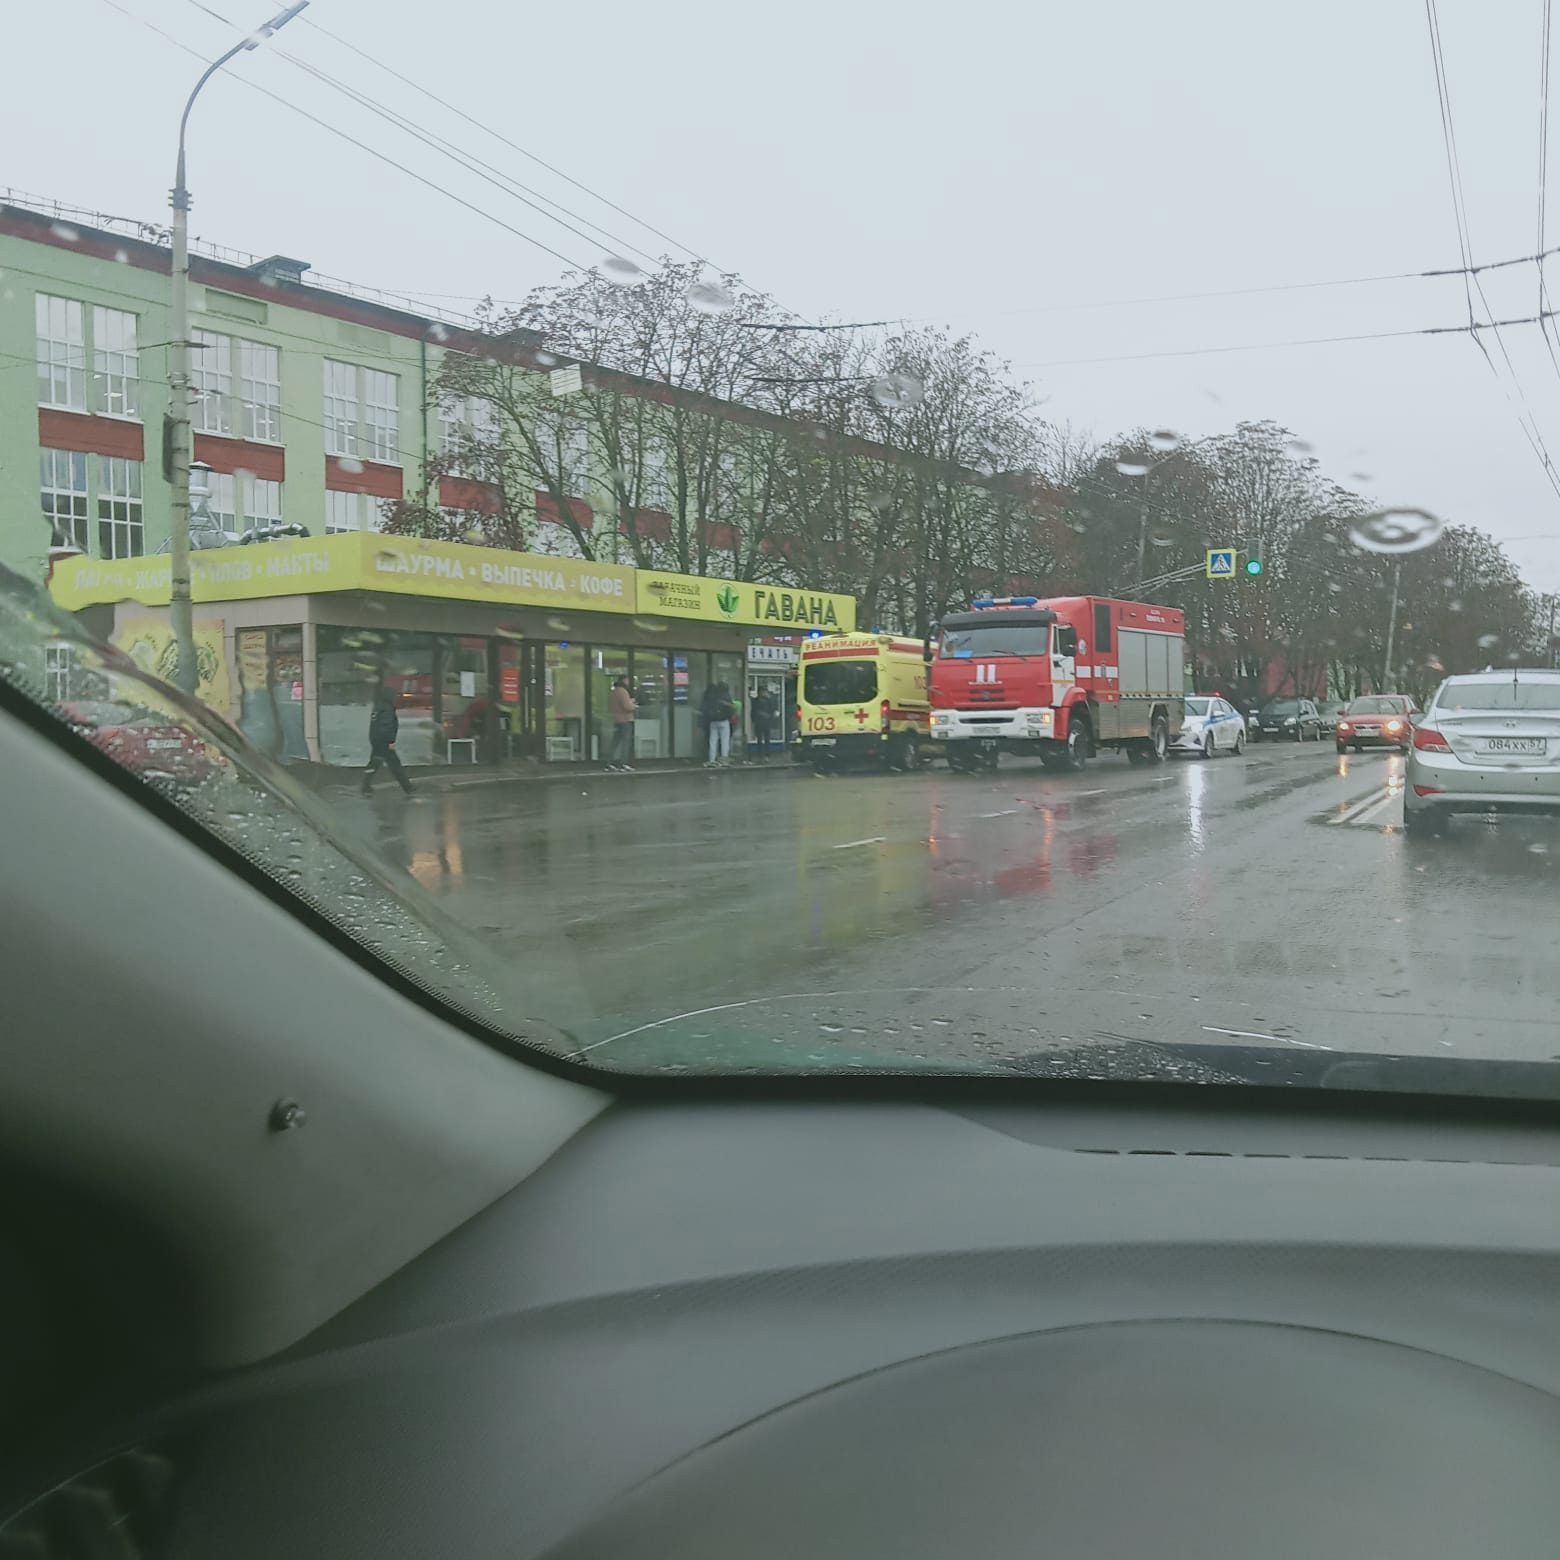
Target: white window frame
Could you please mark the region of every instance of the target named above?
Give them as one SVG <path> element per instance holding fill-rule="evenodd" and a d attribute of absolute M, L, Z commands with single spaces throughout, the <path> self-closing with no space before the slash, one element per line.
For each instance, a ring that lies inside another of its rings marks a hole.
<path fill-rule="evenodd" d="M 245 438 L 251 442 L 282 444 L 281 417 L 281 351 L 277 346 L 240 337 L 234 339 L 236 343 L 239 422 Z"/>
<path fill-rule="evenodd" d="M 497 419 L 491 402 L 481 396 L 444 396 L 439 401 L 439 449 L 442 456 L 451 457 L 450 474 L 473 478 L 475 474 L 464 457 L 470 453 L 472 442 L 480 445 L 492 440 L 497 430 Z"/>
<path fill-rule="evenodd" d="M 191 332 L 190 370 L 192 391 L 191 422 L 194 431 L 229 437 L 233 435 L 234 387 L 234 337 L 198 328 Z"/>
<path fill-rule="evenodd" d="M 46 448 L 40 450 L 40 494 L 43 514 L 49 523 L 57 545 L 75 546 L 90 554 L 92 537 L 88 455 L 83 452 Z"/>
<path fill-rule="evenodd" d="M 139 421 L 140 371 L 138 341 L 138 316 L 130 311 L 94 304 L 91 317 L 91 343 L 93 367 L 93 409 L 100 415 Z"/>
<path fill-rule="evenodd" d="M 399 391 L 400 374 L 326 357 L 323 361 L 323 417 L 326 454 L 365 459 L 387 464 L 399 464 L 401 456 Z"/>
<path fill-rule="evenodd" d="M 46 644 L 44 648 L 44 697 L 49 702 L 59 704 L 69 700 L 77 666 L 77 648 L 74 644 L 62 641 Z"/>
<path fill-rule="evenodd" d="M 252 526 L 278 525 L 282 523 L 282 483 L 258 478 L 248 471 L 233 474 L 213 473 L 210 478 L 209 512 L 224 531 L 239 535 Z"/>
<path fill-rule="evenodd" d="M 642 451 L 640 507 L 669 513 L 673 503 L 671 452 L 663 440 L 649 440 Z"/>
<path fill-rule="evenodd" d="M 324 511 L 326 535 L 351 532 L 378 532 L 382 525 L 382 500 L 369 494 L 326 489 Z"/>
<path fill-rule="evenodd" d="M 39 405 L 83 412 L 87 411 L 87 382 L 86 307 L 81 301 L 39 291 L 35 296 L 35 347 Z"/>
<path fill-rule="evenodd" d="M 143 556 L 145 549 L 143 462 L 114 457 L 97 457 L 98 557 L 112 559 Z"/>

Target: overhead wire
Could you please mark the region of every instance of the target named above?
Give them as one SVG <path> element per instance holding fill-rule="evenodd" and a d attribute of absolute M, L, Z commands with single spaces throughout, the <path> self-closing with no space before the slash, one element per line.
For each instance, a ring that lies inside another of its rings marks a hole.
<path fill-rule="evenodd" d="M 1467 271 L 1464 280 L 1471 338 L 1505 395 L 1554 492 L 1560 498 L 1560 480 L 1500 330 L 1500 322 L 1496 322 L 1478 272 L 1473 268 L 1471 238 L 1441 33 L 1437 0 L 1424 0 L 1449 178 L 1460 249 Z M 1473 292 L 1479 296 L 1510 381 L 1509 389 L 1475 326 Z"/>
<path fill-rule="evenodd" d="M 233 79 L 301 116 L 322 129 L 382 162 L 416 182 L 452 201 L 574 269 L 585 271 L 588 266 L 528 233 L 483 207 L 458 195 L 435 180 L 418 173 L 382 151 L 306 109 L 289 98 L 236 72 L 228 72 Z M 148 29 L 183 52 L 205 63 L 207 57 L 201 52 L 115 0 L 102 0 L 110 9 Z"/>
<path fill-rule="evenodd" d="M 272 51 L 285 61 L 432 148 L 588 243 L 594 244 L 603 240 L 617 251 L 631 251 L 655 265 L 659 258 L 622 235 L 617 234 L 518 180 L 481 157 L 374 98 L 291 51 L 279 47 Z M 200 0 L 187 0 L 196 10 L 236 31 L 244 31 L 240 25 Z M 557 217 L 547 206 L 565 214 Z M 593 231 L 586 233 L 576 222 Z"/>
<path fill-rule="evenodd" d="M 1552 21 L 1552 0 L 1541 0 L 1542 12 L 1540 59 L 1537 238 L 1535 263 L 1538 287 L 1538 306 L 1541 313 L 1551 307 L 1544 265 L 1544 251 L 1546 231 L 1548 119 Z M 1560 358 L 1550 325 L 1545 321 L 1541 326 L 1548 356 L 1556 376 L 1560 379 Z"/>

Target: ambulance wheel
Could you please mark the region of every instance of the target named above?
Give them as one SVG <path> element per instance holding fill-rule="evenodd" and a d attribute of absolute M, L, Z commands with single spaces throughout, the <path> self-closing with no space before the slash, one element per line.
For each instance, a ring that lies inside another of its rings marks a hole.
<path fill-rule="evenodd" d="M 914 734 L 906 733 L 894 738 L 888 745 L 887 766 L 892 771 L 906 773 L 914 772 L 920 769 L 924 762 L 919 741 Z"/>

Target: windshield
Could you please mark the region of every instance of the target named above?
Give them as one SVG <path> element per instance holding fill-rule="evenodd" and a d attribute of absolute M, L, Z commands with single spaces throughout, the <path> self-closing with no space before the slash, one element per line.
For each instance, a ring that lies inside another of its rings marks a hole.
<path fill-rule="evenodd" d="M 945 631 L 940 642 L 940 657 L 944 659 L 1005 656 L 1029 657 L 1048 655 L 1052 631 L 1049 625 L 1004 624 L 999 619 L 989 626 L 985 624 L 972 628 Z"/>
<path fill-rule="evenodd" d="M 805 664 L 803 675 L 803 697 L 806 702 L 817 705 L 859 704 L 874 699 L 877 693 L 878 662 L 869 660 L 813 661 Z"/>
<path fill-rule="evenodd" d="M 1506 678 L 1466 682 L 1449 682 L 1435 696 L 1435 709 L 1444 712 L 1514 711 L 1560 712 L 1560 680 L 1519 681 Z"/>
<path fill-rule="evenodd" d="M 1538 17 L 1447 16 L 1456 135 L 1434 87 L 1440 27 L 1401 7 L 1335 6 L 1303 23 L 1263 6 L 804 7 L 774 16 L 673 0 L 653 10 L 268 0 L 90 0 L 9 8 L 11 138 L 0 212 L 0 794 L 19 762 L 4 733 L 44 731 L 117 818 L 129 797 L 181 838 L 264 871 L 301 926 L 525 1060 L 592 1076 L 973 1074 L 1019 1091 L 1038 1077 L 1499 1092 L 1520 1065 L 1560 1084 L 1549 932 L 1560 897 L 1560 746 L 1537 718 L 1559 714 L 1560 600 L 1560 395 L 1537 259 L 1560 246 L 1534 178 Z M 1209 148 L 1234 125 L 1251 166 L 1215 177 Z"/>

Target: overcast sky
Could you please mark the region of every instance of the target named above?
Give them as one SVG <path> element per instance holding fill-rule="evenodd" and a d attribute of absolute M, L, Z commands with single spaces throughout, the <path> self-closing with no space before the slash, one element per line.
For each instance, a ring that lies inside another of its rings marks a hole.
<path fill-rule="evenodd" d="M 1467 323 L 1462 281 L 1416 279 L 1128 306 L 1117 300 L 1421 271 L 1460 263 L 1422 0 L 1314 0 L 1302 8 L 1213 0 L 1153 2 L 802 0 L 760 8 L 703 0 L 547 6 L 475 0 L 316 0 L 301 20 L 232 69 L 422 174 L 432 190 L 233 78 L 207 87 L 191 129 L 192 231 L 235 248 L 307 258 L 319 271 L 403 293 L 517 296 L 560 273 L 561 262 L 440 192 L 454 193 L 582 264 L 632 244 L 660 253 L 667 243 L 396 80 L 321 31 L 338 34 L 722 268 L 732 268 L 806 317 L 930 319 L 972 332 L 1022 370 L 1051 416 L 1102 435 L 1139 424 L 1209 434 L 1244 418 L 1273 417 L 1313 444 L 1325 470 L 1383 503 L 1422 506 L 1511 540 L 1512 553 L 1536 587 L 1560 590 L 1560 503 L 1518 424 L 1513 385 L 1499 383 L 1466 334 L 1083 364 L 1075 360 Z M 162 219 L 171 180 L 177 111 L 201 66 L 137 17 L 211 58 L 237 36 L 192 0 L 54 0 L 9 10 L 4 179 L 17 188 L 115 214 Z M 1537 245 L 1541 1 L 1441 0 L 1442 29 L 1475 260 L 1530 255 Z M 582 239 L 459 168 L 288 62 L 302 57 L 618 235 Z M 1531 324 L 1502 332 L 1540 433 L 1560 461 L 1560 374 Z M 1531 263 L 1490 274 L 1484 285 L 1497 319 L 1537 312 L 1537 272 Z M 211 0 L 211 9 L 251 27 L 276 0 Z M 1560 194 L 1548 240 L 1560 244 Z"/>

